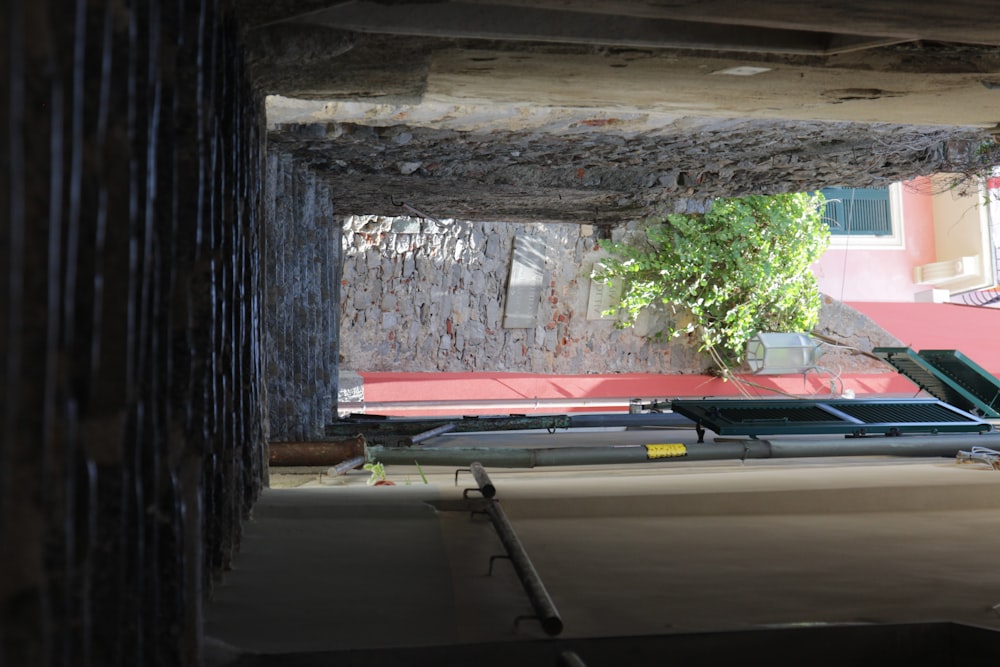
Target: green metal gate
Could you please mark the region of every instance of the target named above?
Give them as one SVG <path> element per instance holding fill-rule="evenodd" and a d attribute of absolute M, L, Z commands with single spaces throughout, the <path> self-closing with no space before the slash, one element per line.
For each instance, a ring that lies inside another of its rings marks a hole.
<path fill-rule="evenodd" d="M 955 407 L 934 399 L 835 399 L 825 400 L 803 399 L 703 399 L 672 401 L 671 406 L 674 411 L 721 435 L 735 435 L 758 436 L 762 435 L 841 434 L 856 436 L 874 434 L 901 435 L 905 433 L 978 433 L 992 431 L 990 424 Z"/>
<path fill-rule="evenodd" d="M 918 353 L 907 347 L 876 347 L 872 352 L 891 365 L 925 391 L 935 397 L 961 409 L 990 418 L 1000 418 L 1000 381 L 994 376 L 957 350 L 923 350 Z"/>

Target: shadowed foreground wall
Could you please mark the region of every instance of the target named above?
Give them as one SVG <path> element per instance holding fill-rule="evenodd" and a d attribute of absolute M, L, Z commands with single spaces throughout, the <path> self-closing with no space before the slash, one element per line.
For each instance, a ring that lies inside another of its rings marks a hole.
<path fill-rule="evenodd" d="M 0 11 L 0 354 L 0 665 L 197 665 L 202 604 L 214 576 L 225 570 L 239 541 L 241 522 L 262 486 L 265 432 L 261 313 L 262 107 L 245 81 L 236 25 L 223 1 L 136 2 L 5 0 Z"/>

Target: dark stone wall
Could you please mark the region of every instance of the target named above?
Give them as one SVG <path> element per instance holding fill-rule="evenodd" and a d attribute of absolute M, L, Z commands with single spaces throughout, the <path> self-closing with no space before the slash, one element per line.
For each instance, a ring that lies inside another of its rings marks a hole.
<path fill-rule="evenodd" d="M 262 302 L 263 106 L 247 83 L 237 28 L 227 5 L 217 0 L 151 1 L 144 2 L 7 0 L 0 4 L 0 316 L 0 665 L 198 665 L 203 602 L 215 576 L 225 570 L 240 539 L 240 524 L 261 489 L 265 469 Z"/>
<path fill-rule="evenodd" d="M 662 211 L 701 212 L 716 198 L 813 190 L 831 186 L 878 187 L 938 172 L 981 173 L 989 157 L 978 150 L 989 137 L 982 128 L 888 124 L 693 117 L 652 129 L 645 127 L 645 114 L 626 114 L 597 132 L 582 122 L 511 130 L 500 129 L 472 130 L 434 129 L 406 123 L 406 118 L 355 117 L 357 123 L 321 121 L 280 126 L 269 133 L 269 146 L 291 154 L 324 175 L 341 213 L 392 216 L 413 214 L 399 204 L 411 204 L 424 214 L 437 218 L 490 222 L 572 222 L 612 227 Z M 465 122 L 489 125 L 488 112 Z M 330 111 L 312 110 L 317 117 Z"/>
<path fill-rule="evenodd" d="M 336 418 L 338 385 L 338 343 L 340 319 L 341 224 L 334 218 L 332 200 L 328 185 L 290 155 L 270 150 L 267 158 L 266 233 L 266 280 L 267 286 L 266 322 L 268 370 L 269 440 L 275 442 L 324 439 L 324 426 Z"/>

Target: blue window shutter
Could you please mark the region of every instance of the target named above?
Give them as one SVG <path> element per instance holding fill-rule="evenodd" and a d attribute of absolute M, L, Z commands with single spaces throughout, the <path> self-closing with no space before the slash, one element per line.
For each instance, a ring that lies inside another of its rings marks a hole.
<path fill-rule="evenodd" d="M 888 189 L 884 188 L 871 189 L 867 188 L 826 188 L 821 191 L 827 200 L 823 218 L 830 226 L 831 234 L 838 235 L 890 236 L 892 231 L 891 209 Z"/>

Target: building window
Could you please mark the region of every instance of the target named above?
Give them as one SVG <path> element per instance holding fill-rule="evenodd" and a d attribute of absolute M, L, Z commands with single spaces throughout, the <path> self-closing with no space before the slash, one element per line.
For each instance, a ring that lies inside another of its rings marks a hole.
<path fill-rule="evenodd" d="M 821 191 L 827 199 L 823 216 L 831 231 L 831 247 L 870 248 L 904 248 L 902 205 L 902 190 L 900 184 L 894 184 L 888 188 L 826 188 Z"/>
<path fill-rule="evenodd" d="M 831 235 L 892 236 L 892 217 L 889 190 L 885 188 L 827 188 L 822 191 L 827 200 L 824 213 L 824 219 L 830 227 Z"/>

